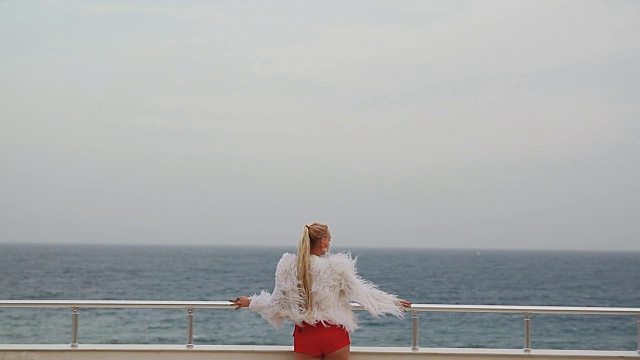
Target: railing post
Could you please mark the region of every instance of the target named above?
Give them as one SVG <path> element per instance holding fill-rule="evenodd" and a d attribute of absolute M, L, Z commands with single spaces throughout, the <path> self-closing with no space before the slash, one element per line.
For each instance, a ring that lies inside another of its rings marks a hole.
<path fill-rule="evenodd" d="M 186 346 L 189 348 L 193 347 L 193 313 L 194 309 L 192 308 L 187 308 L 188 313 L 187 316 L 187 342 Z"/>
<path fill-rule="evenodd" d="M 640 354 L 640 314 L 638 314 L 637 317 L 637 328 L 638 340 L 637 353 Z"/>
<path fill-rule="evenodd" d="M 78 313 L 79 308 L 75 307 L 71 309 L 73 309 L 72 318 L 71 342 L 70 346 L 73 348 L 77 348 L 78 346 L 78 321 L 79 311 Z"/>
<path fill-rule="evenodd" d="M 412 345 L 411 350 L 413 351 L 417 351 L 419 350 L 419 346 L 418 339 L 419 339 L 418 332 L 418 321 L 419 317 L 418 315 L 419 311 L 413 311 L 412 314 Z"/>
<path fill-rule="evenodd" d="M 525 314 L 524 312 L 524 321 L 525 339 L 524 352 L 528 353 L 531 352 L 531 334 L 530 327 L 531 317 L 531 313 L 526 312 Z"/>

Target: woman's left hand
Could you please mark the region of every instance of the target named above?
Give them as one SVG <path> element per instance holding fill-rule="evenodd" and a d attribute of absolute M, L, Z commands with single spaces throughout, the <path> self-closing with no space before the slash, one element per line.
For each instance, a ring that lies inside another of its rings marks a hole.
<path fill-rule="evenodd" d="M 398 299 L 399 304 L 404 308 L 410 308 L 412 304 L 412 302 L 401 299 Z"/>
<path fill-rule="evenodd" d="M 245 296 L 241 296 L 235 299 L 229 300 L 231 302 L 236 306 L 235 310 L 241 309 L 241 308 L 250 306 L 251 300 L 251 299 Z"/>

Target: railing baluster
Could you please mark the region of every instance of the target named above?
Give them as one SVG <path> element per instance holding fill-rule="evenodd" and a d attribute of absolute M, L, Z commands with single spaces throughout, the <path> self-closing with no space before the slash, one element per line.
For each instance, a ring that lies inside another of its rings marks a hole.
<path fill-rule="evenodd" d="M 418 315 L 419 311 L 413 311 L 412 314 L 412 351 L 418 351 L 419 349 L 419 345 L 418 338 L 419 340 L 418 331 L 418 323 L 419 317 Z"/>
<path fill-rule="evenodd" d="M 528 352 L 527 353 L 531 352 L 531 334 L 530 327 L 531 317 L 531 313 L 525 312 L 524 315 L 524 321 L 525 337 L 525 341 L 524 352 Z"/>
<path fill-rule="evenodd" d="M 78 324 L 79 308 L 75 307 L 74 306 L 72 316 L 71 345 L 69 345 L 73 348 L 77 348 L 78 346 Z"/>
<path fill-rule="evenodd" d="M 637 317 L 637 328 L 638 340 L 637 353 L 640 354 L 640 314 L 638 314 Z"/>
<path fill-rule="evenodd" d="M 189 348 L 193 347 L 193 313 L 194 309 L 192 308 L 187 308 L 188 313 L 187 316 L 187 342 L 186 346 Z"/>

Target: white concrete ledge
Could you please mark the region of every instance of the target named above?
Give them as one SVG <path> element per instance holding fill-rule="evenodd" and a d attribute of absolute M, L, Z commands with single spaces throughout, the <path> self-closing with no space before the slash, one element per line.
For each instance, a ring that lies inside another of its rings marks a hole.
<path fill-rule="evenodd" d="M 196 345 L 191 348 L 181 345 L 147 345 L 81 344 L 76 348 L 61 344 L 1 344 L 0 349 L 0 360 L 101 360 L 115 359 L 124 360 L 159 360 L 179 358 L 189 360 L 279 360 L 292 359 L 292 346 L 219 345 Z M 373 359 L 392 359 L 396 360 L 413 359 L 435 359 L 458 360 L 489 359 L 498 358 L 502 360 L 533 358 L 542 360 L 547 359 L 579 360 L 610 359 L 640 359 L 640 354 L 635 351 L 554 350 L 532 350 L 529 354 L 519 349 L 424 348 L 417 351 L 402 347 L 353 347 L 350 359 L 354 360 Z"/>

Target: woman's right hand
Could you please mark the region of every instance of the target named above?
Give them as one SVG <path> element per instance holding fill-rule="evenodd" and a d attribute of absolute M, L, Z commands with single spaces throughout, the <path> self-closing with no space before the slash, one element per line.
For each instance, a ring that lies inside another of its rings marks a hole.
<path fill-rule="evenodd" d="M 403 306 L 403 311 L 407 311 L 407 308 L 410 308 L 412 304 L 412 302 L 404 300 L 405 299 L 398 299 L 398 303 L 402 308 Z"/>
<path fill-rule="evenodd" d="M 235 299 L 229 300 L 231 302 L 236 306 L 235 310 L 241 309 L 241 308 L 245 307 L 249 307 L 250 303 L 251 303 L 251 299 L 245 296 L 241 296 Z"/>

